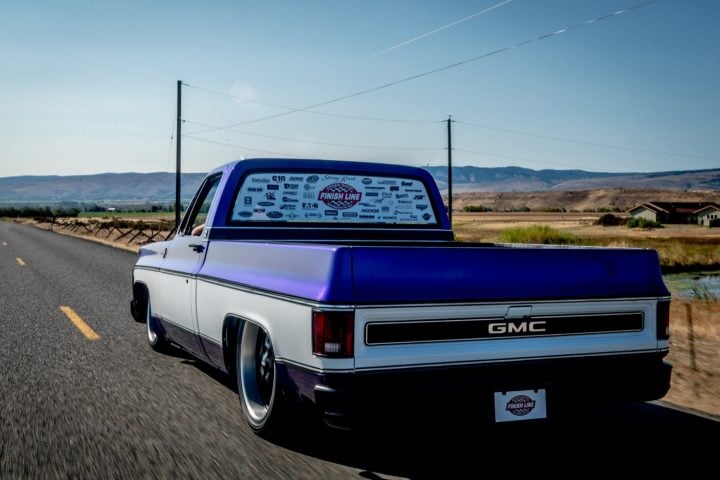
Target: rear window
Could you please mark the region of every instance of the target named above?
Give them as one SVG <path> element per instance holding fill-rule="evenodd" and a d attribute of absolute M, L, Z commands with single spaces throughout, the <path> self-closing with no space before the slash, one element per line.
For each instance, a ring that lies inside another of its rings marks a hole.
<path fill-rule="evenodd" d="M 438 221 L 425 185 L 422 181 L 412 178 L 314 173 L 299 173 L 257 172 L 245 175 L 235 200 L 231 216 L 231 222 L 281 222 L 359 224 L 436 225 Z"/>

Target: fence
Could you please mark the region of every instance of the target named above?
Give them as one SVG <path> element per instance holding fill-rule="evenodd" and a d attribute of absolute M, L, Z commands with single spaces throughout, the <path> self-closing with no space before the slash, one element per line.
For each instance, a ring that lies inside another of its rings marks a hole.
<path fill-rule="evenodd" d="M 138 220 L 116 219 L 107 220 L 91 219 L 36 218 L 36 222 L 42 226 L 46 223 L 48 229 L 65 233 L 94 237 L 110 242 L 128 245 L 142 245 L 158 241 L 170 240 L 174 233 L 173 228 L 175 223 L 165 220 Z"/>

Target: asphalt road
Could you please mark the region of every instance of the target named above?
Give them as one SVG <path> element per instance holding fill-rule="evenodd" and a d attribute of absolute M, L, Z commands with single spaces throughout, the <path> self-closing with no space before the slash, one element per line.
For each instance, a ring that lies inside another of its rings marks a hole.
<path fill-rule="evenodd" d="M 576 472 L 575 463 L 592 465 L 592 471 L 627 471 L 627 461 L 638 470 L 664 472 L 671 460 L 664 452 L 686 448 L 694 453 L 672 464 L 687 469 L 716 468 L 716 447 L 720 434 L 720 420 L 670 408 L 660 404 L 637 404 L 600 411 L 591 411 L 574 420 L 555 424 L 515 425 L 505 429 L 484 428 L 471 421 L 445 425 L 443 412 L 453 404 L 439 405 L 437 412 L 422 412 L 412 421 L 389 426 L 369 425 L 360 433 L 336 433 L 302 427 L 270 442 L 253 434 L 243 422 L 237 397 L 226 377 L 183 354 L 161 356 L 146 345 L 144 325 L 133 322 L 129 312 L 131 271 L 136 255 L 110 247 L 10 223 L 0 222 L 0 478 L 323 478 L 478 478 L 490 471 L 544 473 Z M 60 308 L 67 307 L 86 324 L 85 335 Z"/>

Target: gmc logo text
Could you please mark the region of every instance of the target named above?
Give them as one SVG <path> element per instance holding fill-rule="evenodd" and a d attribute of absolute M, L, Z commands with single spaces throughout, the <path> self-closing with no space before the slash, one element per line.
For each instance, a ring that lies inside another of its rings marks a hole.
<path fill-rule="evenodd" d="M 515 322 L 511 321 L 505 322 L 494 322 L 488 324 L 488 333 L 493 335 L 502 334 L 540 333 L 546 332 L 546 321 L 519 321 Z"/>

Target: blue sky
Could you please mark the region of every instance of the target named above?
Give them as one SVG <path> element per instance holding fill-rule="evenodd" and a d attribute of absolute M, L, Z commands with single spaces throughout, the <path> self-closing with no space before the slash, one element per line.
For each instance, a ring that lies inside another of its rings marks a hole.
<path fill-rule="evenodd" d="M 454 164 L 615 171 L 650 171 L 720 168 L 720 2 L 709 0 L 661 0 L 638 9 L 427 76 L 314 109 L 263 120 L 259 119 L 358 92 L 498 50 L 642 3 L 642 0 L 427 0 L 182 1 L 4 1 L 0 18 L 0 176 L 173 171 L 176 80 L 189 84 L 183 90 L 183 169 L 199 173 L 240 157 L 289 156 L 379 161 L 417 165 L 446 163 L 446 126 L 443 120 L 453 115 Z M 382 54 L 373 55 L 494 6 L 492 10 Z M 238 124 L 232 131 L 205 127 Z"/>

